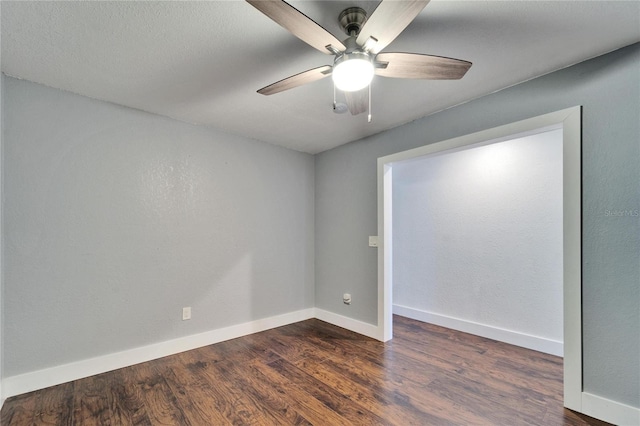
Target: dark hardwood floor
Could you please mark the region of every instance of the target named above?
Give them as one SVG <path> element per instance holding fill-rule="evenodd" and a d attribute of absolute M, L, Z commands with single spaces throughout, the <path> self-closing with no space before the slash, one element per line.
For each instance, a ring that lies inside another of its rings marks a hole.
<path fill-rule="evenodd" d="M 291 425 L 313 424 L 320 425 L 376 424 L 393 425 L 602 425 L 607 424 L 562 408 L 562 359 L 483 338 L 395 316 L 393 341 L 381 343 L 317 320 L 310 320 L 213 345 L 11 398 L 6 401 L 0 414 L 1 425 Z"/>

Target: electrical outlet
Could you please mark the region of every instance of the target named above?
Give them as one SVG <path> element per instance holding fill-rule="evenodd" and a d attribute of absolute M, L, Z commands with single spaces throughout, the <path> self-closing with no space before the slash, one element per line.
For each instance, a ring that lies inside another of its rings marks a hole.
<path fill-rule="evenodd" d="M 190 320 L 191 318 L 191 307 L 183 307 L 182 314 L 182 320 Z"/>
<path fill-rule="evenodd" d="M 351 304 L 351 295 L 347 293 L 346 293 L 344 294 L 343 295 L 343 303 L 349 305 Z"/>

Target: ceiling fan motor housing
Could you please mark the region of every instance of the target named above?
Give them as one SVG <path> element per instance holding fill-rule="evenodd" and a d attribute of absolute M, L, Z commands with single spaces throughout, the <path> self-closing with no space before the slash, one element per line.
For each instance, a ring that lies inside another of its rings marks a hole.
<path fill-rule="evenodd" d="M 353 36 L 358 34 L 367 17 L 366 12 L 362 8 L 358 7 L 351 7 L 342 11 L 338 19 L 339 23 L 347 35 Z"/>
<path fill-rule="evenodd" d="M 358 48 L 351 51 L 348 50 L 344 53 L 335 57 L 334 63 L 334 67 L 345 61 L 358 59 L 367 61 L 372 62 L 372 57 L 369 53 L 365 52 Z"/>

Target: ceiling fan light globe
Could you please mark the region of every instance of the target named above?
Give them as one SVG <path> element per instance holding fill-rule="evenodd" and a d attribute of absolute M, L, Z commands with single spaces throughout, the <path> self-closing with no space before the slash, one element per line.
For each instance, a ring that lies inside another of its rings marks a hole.
<path fill-rule="evenodd" d="M 371 61 L 367 59 L 357 58 L 353 58 L 351 59 L 346 59 L 335 64 L 332 74 L 332 78 L 337 88 L 343 91 L 358 91 L 368 86 L 372 80 L 374 75 L 374 67 Z"/>

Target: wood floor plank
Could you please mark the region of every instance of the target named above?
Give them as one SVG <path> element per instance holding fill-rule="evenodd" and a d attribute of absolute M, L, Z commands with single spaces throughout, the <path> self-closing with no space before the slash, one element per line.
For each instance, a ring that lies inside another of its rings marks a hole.
<path fill-rule="evenodd" d="M 264 377 L 260 377 L 252 366 L 252 364 L 238 365 L 232 363 L 229 368 L 225 371 L 225 379 L 233 382 L 238 388 L 243 390 L 253 401 L 260 401 L 260 406 L 264 407 L 269 418 L 274 420 L 273 424 L 312 425 L 298 410 L 298 406 L 288 398 L 284 398 L 286 391 L 280 388 L 275 388 L 266 384 Z"/>
<path fill-rule="evenodd" d="M 113 401 L 114 411 L 121 414 L 126 420 L 121 420 L 123 424 L 131 424 L 135 425 L 144 424 L 150 424 L 151 422 L 148 415 L 143 394 L 143 390 L 137 381 L 132 371 L 138 367 L 138 365 L 128 367 L 113 371 L 113 377 L 111 383 L 111 387 L 117 398 Z M 74 382 L 77 383 L 82 382 L 82 380 Z M 74 391 L 79 392 L 76 388 Z"/>
<path fill-rule="evenodd" d="M 440 378 L 430 383 L 427 387 L 433 393 L 450 401 L 455 404 L 472 410 L 474 414 L 486 419 L 492 424 L 529 425 L 534 424 L 542 419 L 546 413 L 546 407 L 530 404 L 512 395 L 504 393 L 500 390 L 484 383 L 480 383 L 458 377 L 449 376 Z"/>
<path fill-rule="evenodd" d="M 319 389 L 309 389 L 304 385 L 293 382 L 281 374 L 271 366 L 256 362 L 249 365 L 249 370 L 252 375 L 273 387 L 285 397 L 289 399 L 295 406 L 297 411 L 304 414 L 304 416 L 312 424 L 334 424 L 347 425 L 354 424 L 352 416 L 348 421 L 347 417 L 343 416 L 347 411 L 341 409 L 340 401 L 334 399 L 334 404 L 326 404 L 333 394 L 325 395 L 327 390 Z M 285 362 L 284 360 L 274 361 L 274 363 Z M 337 406 L 337 410 L 333 408 Z"/>
<path fill-rule="evenodd" d="M 283 399 L 278 391 L 272 387 L 265 386 L 260 381 L 254 380 L 254 376 L 248 373 L 251 362 L 262 358 L 254 352 L 239 344 L 239 338 L 227 343 L 227 349 L 223 350 L 217 345 L 209 346 L 204 354 L 194 354 L 197 359 L 204 355 L 205 359 L 214 360 L 213 367 L 207 374 L 212 378 L 220 379 L 227 383 L 232 383 L 231 393 L 241 393 L 248 403 L 246 407 L 250 407 L 250 415 L 262 424 L 310 424 L 295 408 L 291 403 Z M 235 356 L 223 358 L 235 347 Z"/>
<path fill-rule="evenodd" d="M 307 412 L 303 416 L 302 412 L 307 410 L 301 410 L 299 404 L 287 394 L 286 390 L 276 388 L 262 381 L 257 381 L 252 388 L 255 397 L 259 398 L 270 411 L 278 414 L 279 421 L 276 423 L 281 425 L 285 424 L 292 425 L 313 425 L 313 423 L 306 418 Z M 253 367 L 248 367 L 255 371 Z"/>
<path fill-rule="evenodd" d="M 0 418 L 0 425 L 30 425 L 35 424 L 35 417 L 37 413 L 36 408 L 40 395 L 44 391 L 40 391 L 27 393 L 10 398 L 3 405 Z"/>
<path fill-rule="evenodd" d="M 152 362 L 145 362 L 137 365 L 131 369 L 132 378 L 140 389 L 140 394 L 145 405 L 148 418 L 153 425 L 187 425 L 191 424 L 185 416 L 181 406 L 177 403 L 177 399 L 169 387 L 164 377 L 156 372 L 152 366 Z"/>
<path fill-rule="evenodd" d="M 334 418 L 330 424 L 384 424 L 381 418 L 374 412 L 368 409 L 357 400 L 346 395 L 342 391 L 335 383 L 330 386 L 315 377 L 300 369 L 294 365 L 283 359 L 278 361 L 272 362 L 269 366 L 288 381 L 296 385 L 297 388 L 310 395 L 331 411 L 323 410 L 323 414 L 326 418 Z"/>
<path fill-rule="evenodd" d="M 492 382 L 499 387 L 508 387 L 510 391 L 519 397 L 532 401 L 541 401 L 546 404 L 547 400 L 554 399 L 558 402 L 562 402 L 563 389 L 562 380 L 563 375 L 561 358 L 555 357 L 554 364 L 536 364 L 539 369 L 547 368 L 555 372 L 540 381 L 535 374 L 526 374 L 527 367 L 525 362 L 511 362 L 485 354 L 479 356 L 473 355 L 473 362 L 468 358 L 452 352 L 449 357 L 434 356 L 431 350 L 398 339 L 388 351 L 387 357 L 392 359 L 398 357 L 403 358 L 401 364 L 416 371 L 420 365 L 426 370 L 431 366 L 454 375 L 459 375 L 470 380 L 482 382 Z M 534 358 L 539 356 L 537 351 L 528 351 Z"/>
<path fill-rule="evenodd" d="M 393 370 L 407 371 L 406 378 L 416 383 L 427 383 L 437 379 L 446 379 L 453 377 L 473 383 L 481 383 L 495 392 L 504 394 L 505 398 L 511 397 L 513 405 L 522 405 L 522 411 L 528 412 L 532 416 L 538 416 L 543 415 L 546 409 L 548 397 L 545 388 L 542 393 L 537 389 L 530 386 L 519 386 L 510 380 L 504 380 L 504 374 L 495 374 L 496 370 L 492 363 L 474 365 L 466 364 L 462 366 L 456 363 L 448 363 L 438 358 L 425 356 L 400 345 L 395 345 L 393 350 L 388 352 L 385 359 L 387 367 Z M 557 395 L 562 393 L 562 388 L 556 390 Z"/>
<path fill-rule="evenodd" d="M 284 358 L 290 360 L 303 358 L 309 356 L 321 356 L 325 358 L 329 355 L 324 352 L 318 352 L 314 346 L 308 344 L 305 340 L 295 336 L 281 334 L 271 333 L 263 336 L 257 336 L 251 340 L 254 344 L 254 349 L 258 349 L 264 353 L 270 353 L 272 359 L 277 358 Z M 265 362 L 269 362 L 269 358 L 264 358 Z"/>
<path fill-rule="evenodd" d="M 480 425 L 605 426 L 602 422 L 563 408 L 562 359 L 549 355 L 401 317 L 394 316 L 394 339 L 383 343 L 316 319 L 309 320 L 235 339 L 7 399 L 0 413 L 0 422 L 3 426 L 42 425 L 316 425 Z"/>
<path fill-rule="evenodd" d="M 114 392 L 113 379 L 117 373 L 113 372 L 108 372 L 74 382 L 74 396 L 72 418 L 73 423 L 85 425 L 128 425 L 132 424 L 122 412 L 118 410 L 116 400 L 120 397 Z"/>
<path fill-rule="evenodd" d="M 473 410 L 450 399 L 441 397 L 437 392 L 432 392 L 427 385 L 436 380 L 445 373 L 435 369 L 428 370 L 425 375 L 424 368 L 419 367 L 415 370 L 406 370 L 402 368 L 385 358 L 382 369 L 378 363 L 363 357 L 354 357 L 349 362 L 329 364 L 337 375 L 349 378 L 351 382 L 360 384 L 366 388 L 380 390 L 376 398 L 383 395 L 396 404 L 406 407 L 410 406 L 419 413 L 425 420 L 429 420 L 429 424 L 440 424 L 452 421 L 457 424 L 475 424 L 482 423 L 483 418 L 475 415 Z"/>
<path fill-rule="evenodd" d="M 253 425 L 278 424 L 278 416 L 267 409 L 260 400 L 251 393 L 246 391 L 242 386 L 233 380 L 233 376 L 231 372 L 235 361 L 231 359 L 225 360 L 217 360 L 214 362 L 204 362 L 198 359 L 193 359 L 190 368 L 210 384 L 209 389 L 215 392 L 219 410 L 234 424 Z"/>
<path fill-rule="evenodd" d="M 36 422 L 40 425 L 54 425 L 63 424 L 66 419 L 70 418 L 73 411 L 73 395 L 74 388 L 73 383 L 69 382 L 61 385 L 48 388 L 43 390 L 41 395 L 36 404 Z"/>
<path fill-rule="evenodd" d="M 444 420 L 429 412 L 423 411 L 411 403 L 410 399 L 387 382 L 375 382 L 364 380 L 360 377 L 346 374 L 338 369 L 335 363 L 318 362 L 314 360 L 307 359 L 296 362 L 295 366 L 325 384 L 329 385 L 342 394 L 378 416 L 396 419 L 397 424 L 419 424 L 423 422 L 427 424 L 439 424 Z"/>
<path fill-rule="evenodd" d="M 189 398 L 193 398 L 194 409 L 204 412 L 205 417 L 211 418 L 211 424 L 245 424 L 244 416 L 247 414 L 240 411 L 240 406 L 236 407 L 233 395 L 230 395 L 222 384 L 222 379 L 210 380 L 212 379 L 202 372 L 210 367 L 211 363 L 220 362 L 222 360 L 208 360 L 200 354 L 197 356 L 188 352 L 180 354 L 185 368 L 177 378 L 182 384 L 194 390 L 194 395 L 185 395 Z"/>
<path fill-rule="evenodd" d="M 271 362 L 280 358 L 280 355 L 276 353 L 270 345 L 267 335 L 262 333 L 258 333 L 253 335 L 247 336 L 241 339 L 234 339 L 233 342 L 239 348 L 238 350 L 242 349 L 248 353 L 252 354 L 252 359 L 260 359 L 262 362 L 267 363 Z"/>
<path fill-rule="evenodd" d="M 194 380 L 194 375 L 189 371 L 185 362 L 184 356 L 168 357 L 157 363 L 152 364 L 155 371 L 164 378 L 167 385 L 175 397 L 177 402 L 181 408 L 184 415 L 190 423 L 195 425 L 206 424 L 225 425 L 232 424 L 218 409 L 210 395 L 197 380 Z"/>
<path fill-rule="evenodd" d="M 345 336 L 329 338 L 326 337 L 326 332 L 321 333 L 311 333 L 302 340 L 302 343 L 308 345 L 317 351 L 319 349 L 331 356 L 338 357 L 350 357 L 356 354 L 368 354 L 372 356 L 380 356 L 385 350 L 385 344 L 381 342 L 368 338 L 354 338 Z M 325 327 L 329 325 L 318 320 L 315 324 L 319 324 Z"/>

